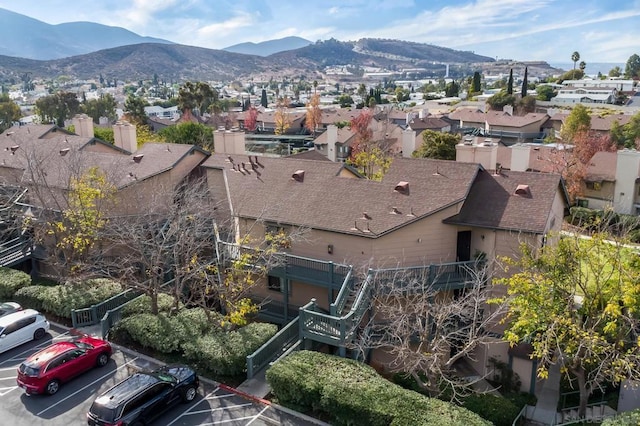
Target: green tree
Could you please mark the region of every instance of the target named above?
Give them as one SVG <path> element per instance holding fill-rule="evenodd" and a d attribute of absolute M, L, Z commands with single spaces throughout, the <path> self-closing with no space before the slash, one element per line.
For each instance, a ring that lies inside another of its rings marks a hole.
<path fill-rule="evenodd" d="M 617 121 L 613 122 L 610 132 L 612 138 L 618 147 L 622 148 L 637 149 L 640 145 L 640 112 L 632 116 L 629 122 L 621 126 Z"/>
<path fill-rule="evenodd" d="M 521 98 L 517 101 L 516 106 L 519 112 L 524 113 L 531 113 L 535 111 L 536 105 L 536 98 L 531 95 L 526 95 Z"/>
<path fill-rule="evenodd" d="M 586 63 L 585 61 L 581 61 L 579 64 L 579 68 L 583 73 L 583 75 L 586 68 Z"/>
<path fill-rule="evenodd" d="M 143 98 L 132 95 L 129 95 L 125 101 L 124 110 L 130 121 L 138 125 L 146 125 L 148 118 L 145 112 L 144 108 L 149 105 L 147 101 Z"/>
<path fill-rule="evenodd" d="M 475 71 L 473 75 L 473 83 L 472 90 L 473 94 L 481 92 L 481 77 L 480 72 L 476 71 Z"/>
<path fill-rule="evenodd" d="M 454 134 L 435 131 L 426 129 L 422 133 L 423 141 L 419 148 L 411 154 L 413 158 L 428 158 L 446 160 L 456 160 L 456 146 L 460 141 L 460 137 Z"/>
<path fill-rule="evenodd" d="M 632 54 L 628 59 L 626 63 L 624 76 L 629 79 L 636 78 L 640 78 L 640 56 L 637 54 Z"/>
<path fill-rule="evenodd" d="M 200 123 L 190 122 L 184 122 L 173 126 L 169 126 L 162 129 L 157 133 L 166 141 L 164 142 L 182 144 L 191 144 L 196 145 L 204 149 L 209 150 L 213 150 L 213 129 L 210 127 Z"/>
<path fill-rule="evenodd" d="M 510 105 L 515 106 L 516 101 L 514 96 L 503 89 L 499 92 L 487 99 L 487 104 L 489 104 L 490 108 L 494 110 L 501 110 L 506 105 Z"/>
<path fill-rule="evenodd" d="M 80 111 L 80 103 L 75 94 L 70 92 L 57 92 L 57 93 L 47 96 L 41 98 L 36 101 L 36 112 L 42 122 L 55 122 L 60 127 L 64 127 L 64 121 L 71 118 Z"/>
<path fill-rule="evenodd" d="M 338 97 L 337 101 L 342 108 L 344 108 L 352 106 L 354 102 L 353 98 L 349 95 L 345 93 L 344 93 Z"/>
<path fill-rule="evenodd" d="M 584 132 L 589 130 L 591 125 L 591 119 L 588 108 L 581 104 L 577 104 L 572 110 L 563 123 L 560 133 L 561 138 L 566 142 L 571 142 L 576 134 L 580 132 Z"/>
<path fill-rule="evenodd" d="M 507 93 L 508 95 L 512 95 L 513 93 L 513 86 L 514 82 L 513 77 L 513 69 L 510 69 L 509 78 L 508 77 L 507 88 Z"/>
<path fill-rule="evenodd" d="M 521 91 L 521 95 L 523 98 L 527 96 L 528 82 L 528 67 L 525 67 Z"/>
<path fill-rule="evenodd" d="M 521 246 L 521 257 L 517 260 L 504 259 L 508 266 L 516 271 L 512 276 L 499 282 L 507 287 L 507 296 L 500 301 L 508 304 L 508 314 L 504 321 L 506 325 L 504 335 L 511 345 L 526 342 L 534 348 L 530 358 L 538 360 L 538 377 L 547 378 L 550 366 L 558 363 L 569 381 L 578 388 L 580 394 L 579 415 L 584 418 L 589 395 L 606 383 L 618 384 L 625 379 L 637 380 L 640 376 L 638 367 L 640 350 L 637 325 L 639 320 L 640 296 L 637 285 L 640 279 L 640 263 L 636 255 L 620 241 L 611 241 L 608 234 L 596 234 L 589 238 L 563 236 L 556 245 L 548 245 L 536 252 L 531 246 Z"/>
<path fill-rule="evenodd" d="M 567 72 L 566 72 L 558 77 L 558 83 L 561 83 L 566 80 L 578 80 L 583 78 L 584 77 L 584 73 L 581 69 L 577 69 L 575 70 L 571 70 Z"/>
<path fill-rule="evenodd" d="M 459 84 L 454 81 L 449 82 L 445 87 L 445 96 L 448 97 L 455 97 L 459 95 L 459 88 L 460 90 Z"/>
<path fill-rule="evenodd" d="M 574 65 L 573 68 L 575 71 L 576 67 L 576 63 L 580 60 L 580 56 L 579 52 L 575 51 L 574 51 L 571 56 L 571 59 Z"/>
<path fill-rule="evenodd" d="M 9 97 L 7 93 L 0 93 L 0 133 L 12 126 L 14 122 L 18 121 L 21 117 L 21 112 L 19 106 L 13 101 Z"/>
<path fill-rule="evenodd" d="M 266 89 L 263 88 L 261 94 L 261 105 L 265 108 L 267 108 L 268 104 Z"/>
<path fill-rule="evenodd" d="M 99 123 L 100 117 L 106 117 L 110 120 L 114 120 L 116 117 L 116 108 L 117 104 L 114 98 L 111 94 L 103 94 L 97 99 L 88 100 L 82 103 L 82 111 L 93 119 L 94 123 Z"/>
<path fill-rule="evenodd" d="M 207 83 L 199 81 L 195 83 L 188 81 L 179 88 L 177 99 L 179 108 L 186 117 L 195 111 L 201 114 L 208 109 L 210 105 L 218 101 L 218 92 Z"/>
<path fill-rule="evenodd" d="M 547 101 L 551 100 L 556 94 L 556 93 L 552 86 L 548 85 L 538 85 L 536 88 L 536 97 L 538 100 Z"/>
<path fill-rule="evenodd" d="M 619 77 L 622 75 L 622 71 L 620 67 L 618 66 L 616 66 L 610 70 L 608 74 L 609 77 Z"/>
<path fill-rule="evenodd" d="M 112 127 L 104 128 L 106 127 L 94 127 L 94 136 L 99 139 L 103 141 L 112 143 L 112 145 L 115 141 L 114 136 L 114 132 Z"/>

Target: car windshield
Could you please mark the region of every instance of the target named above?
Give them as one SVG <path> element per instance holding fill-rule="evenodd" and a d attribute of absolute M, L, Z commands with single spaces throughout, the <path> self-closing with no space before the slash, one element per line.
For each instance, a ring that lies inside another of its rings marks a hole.
<path fill-rule="evenodd" d="M 174 383 L 174 384 L 178 382 L 177 378 L 172 375 L 165 372 L 156 372 L 158 373 L 154 374 L 158 379 L 165 382 Z"/>
<path fill-rule="evenodd" d="M 79 349 L 90 350 L 94 348 L 94 346 L 88 343 L 84 342 L 75 342 L 75 344 Z"/>
<path fill-rule="evenodd" d="M 27 376 L 36 377 L 38 376 L 40 369 L 41 368 L 24 363 L 20 365 L 19 369 L 20 373 L 21 373 Z"/>
<path fill-rule="evenodd" d="M 90 409 L 90 413 L 99 419 L 106 422 L 113 422 L 117 414 L 116 408 L 112 408 L 106 407 L 100 403 L 94 402 Z"/>

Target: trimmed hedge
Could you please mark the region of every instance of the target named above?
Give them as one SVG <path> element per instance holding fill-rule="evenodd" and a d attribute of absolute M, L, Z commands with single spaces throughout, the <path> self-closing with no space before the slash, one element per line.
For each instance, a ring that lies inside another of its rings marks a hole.
<path fill-rule="evenodd" d="M 14 269 L 1 267 L 0 270 L 0 301 L 8 301 L 13 299 L 15 294 L 18 290 L 31 284 L 31 277 L 27 274 L 21 271 L 15 270 Z"/>
<path fill-rule="evenodd" d="M 505 398 L 489 394 L 473 394 L 464 398 L 463 406 L 469 410 L 479 415 L 483 418 L 490 421 L 496 426 L 511 426 L 513 422 L 520 412 L 520 408 L 511 401 Z"/>
<path fill-rule="evenodd" d="M 320 412 L 330 417 L 331 424 L 344 425 L 366 424 L 376 426 L 397 425 L 454 426 L 460 425 L 471 426 L 491 424 L 468 410 L 444 401 L 426 397 L 416 392 L 405 389 L 390 382 L 377 374 L 373 368 L 353 360 L 341 358 L 316 352 L 302 351 L 291 354 L 267 370 L 266 377 L 279 403 L 294 409 L 310 412 Z"/>
<path fill-rule="evenodd" d="M 618 415 L 612 419 L 607 419 L 602 422 L 601 426 L 635 426 L 640 425 L 640 408 L 632 411 L 622 413 Z"/>
<path fill-rule="evenodd" d="M 151 313 L 151 305 L 150 303 L 151 299 L 149 295 L 144 295 L 133 300 L 124 307 L 122 311 L 123 317 L 131 316 L 136 314 L 147 313 Z M 172 296 L 165 293 L 158 293 L 158 304 L 159 312 L 169 312 L 173 306 L 174 300 Z"/>
<path fill-rule="evenodd" d="M 269 340 L 277 331 L 277 326 L 265 323 L 251 323 L 246 326 L 234 331 L 221 331 L 204 335 L 192 341 L 185 342 L 183 346 L 184 356 L 195 366 L 221 376 L 232 376 L 242 374 L 246 369 L 246 357 L 252 353 Z"/>
<path fill-rule="evenodd" d="M 203 308 L 181 309 L 175 316 L 165 312 L 155 315 L 148 313 L 135 314 L 122 319 L 111 332 L 119 339 L 131 339 L 146 348 L 165 354 L 180 353 L 194 366 L 217 375 L 232 376 L 242 374 L 246 369 L 246 358 L 274 335 L 278 328 L 273 324 L 253 323 L 237 330 L 227 331 L 218 326 L 224 318 L 218 313 L 209 312 L 209 317 Z"/>
<path fill-rule="evenodd" d="M 122 292 L 123 288 L 119 283 L 105 279 L 97 279 L 75 284 L 67 284 L 55 286 L 32 285 L 20 288 L 14 295 L 14 299 L 25 306 L 50 313 L 59 317 L 71 319 L 71 310 L 85 308 L 104 301 Z"/>

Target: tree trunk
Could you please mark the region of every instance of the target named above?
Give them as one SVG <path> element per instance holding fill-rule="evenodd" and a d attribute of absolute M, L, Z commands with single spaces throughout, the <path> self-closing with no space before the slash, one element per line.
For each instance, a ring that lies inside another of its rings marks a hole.
<path fill-rule="evenodd" d="M 574 373 L 577 377 L 579 392 L 579 405 L 578 412 L 579 418 L 585 418 L 586 414 L 586 410 L 589 396 L 589 392 L 586 386 L 585 373 L 584 369 L 582 367 L 574 368 Z"/>
<path fill-rule="evenodd" d="M 152 314 L 157 315 L 158 315 L 159 310 L 158 303 L 158 293 L 157 289 L 153 289 L 150 293 L 151 303 L 151 310 Z"/>

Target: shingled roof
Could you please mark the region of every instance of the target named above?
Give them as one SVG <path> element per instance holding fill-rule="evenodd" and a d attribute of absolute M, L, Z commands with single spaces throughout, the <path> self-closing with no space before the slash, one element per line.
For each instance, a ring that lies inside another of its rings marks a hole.
<path fill-rule="evenodd" d="M 529 232 L 541 234 L 546 231 L 547 221 L 551 212 L 556 193 L 561 184 L 560 175 L 547 173 L 503 171 L 500 175 L 495 175 L 483 170 L 479 174 L 471 189 L 470 193 L 463 205 L 460 213 L 445 220 L 445 223 L 495 229 Z"/>
<path fill-rule="evenodd" d="M 280 158 L 257 157 L 264 168 L 257 167 L 260 177 L 252 170 L 249 158 L 245 156 L 235 156 L 231 164 L 226 156 L 215 154 L 205 161 L 204 167 L 225 170 L 233 210 L 236 216 L 279 223 L 375 238 L 418 220 L 464 200 L 480 168 L 477 164 L 437 160 L 396 158 L 381 182 L 338 176 L 342 165 L 330 162 Z M 250 172 L 232 171 L 232 165 L 243 163 Z M 298 179 L 292 178 L 295 173 Z"/>
<path fill-rule="evenodd" d="M 604 181 L 615 182 L 616 178 L 617 158 L 617 152 L 609 152 L 599 151 L 601 152 L 596 152 L 589 162 L 584 179 L 587 182 L 602 182 Z"/>

